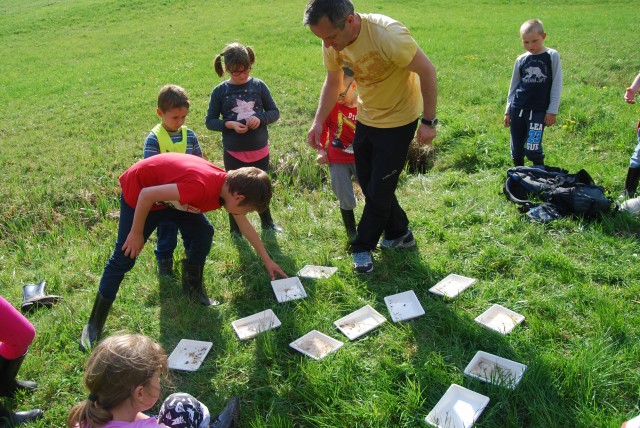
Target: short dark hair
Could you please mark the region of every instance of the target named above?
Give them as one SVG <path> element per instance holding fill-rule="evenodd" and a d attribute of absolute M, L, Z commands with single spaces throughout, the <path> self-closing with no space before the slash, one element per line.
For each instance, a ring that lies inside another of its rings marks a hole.
<path fill-rule="evenodd" d="M 158 94 L 158 107 L 162 112 L 166 112 L 174 108 L 186 107 L 188 109 L 190 106 L 189 98 L 185 90 L 180 86 L 171 84 L 167 84 L 161 88 Z"/>
<path fill-rule="evenodd" d="M 255 167 L 245 167 L 228 171 L 226 182 L 230 193 L 236 193 L 245 196 L 239 206 L 249 206 L 259 212 L 265 211 L 269 206 L 272 195 L 272 188 L 271 181 L 267 173 Z"/>
<path fill-rule="evenodd" d="M 303 22 L 305 26 L 317 25 L 322 17 L 327 17 L 333 28 L 342 29 L 344 28 L 347 17 L 355 13 L 353 3 L 349 0 L 310 0 L 306 7 Z"/>

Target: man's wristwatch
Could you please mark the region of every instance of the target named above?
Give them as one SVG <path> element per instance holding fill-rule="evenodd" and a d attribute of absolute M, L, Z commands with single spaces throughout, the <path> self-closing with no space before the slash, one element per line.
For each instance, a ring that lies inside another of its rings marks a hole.
<path fill-rule="evenodd" d="M 438 121 L 437 117 L 435 117 L 431 120 L 425 119 L 424 116 L 421 120 L 422 124 L 432 127 L 436 127 L 437 123 L 438 125 Z"/>

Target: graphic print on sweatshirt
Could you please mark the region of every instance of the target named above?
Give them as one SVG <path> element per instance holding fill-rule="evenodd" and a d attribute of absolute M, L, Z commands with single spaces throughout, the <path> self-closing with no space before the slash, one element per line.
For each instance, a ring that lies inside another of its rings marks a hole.
<path fill-rule="evenodd" d="M 231 109 L 231 110 L 237 114 L 237 121 L 243 120 L 248 118 L 254 115 L 255 113 L 253 109 L 255 105 L 255 101 L 245 101 L 239 98 L 236 98 L 237 106 Z"/>

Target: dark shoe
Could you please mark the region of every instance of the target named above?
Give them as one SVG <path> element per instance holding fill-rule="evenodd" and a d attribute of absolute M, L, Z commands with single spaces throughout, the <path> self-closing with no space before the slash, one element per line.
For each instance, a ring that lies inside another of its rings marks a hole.
<path fill-rule="evenodd" d="M 345 227 L 349 241 L 349 242 L 353 242 L 357 236 L 357 232 L 355 218 L 353 210 L 348 210 L 340 209 L 341 214 Z"/>
<path fill-rule="evenodd" d="M 622 192 L 620 198 L 622 200 L 631 199 L 636 197 L 636 193 L 640 179 L 640 168 L 631 168 L 631 166 L 628 170 L 623 191 Z"/>
<path fill-rule="evenodd" d="M 522 166 L 524 166 L 524 158 L 518 158 L 520 159 L 513 158 L 513 162 L 515 167 Z"/>
<path fill-rule="evenodd" d="M 356 272 L 361 273 L 368 273 L 372 271 L 374 267 L 370 251 L 366 251 L 362 252 L 353 252 L 353 267 Z"/>
<path fill-rule="evenodd" d="M 62 297 L 53 295 L 47 296 L 45 292 L 45 286 L 46 282 L 43 281 L 38 284 L 27 284 L 23 286 L 23 301 L 21 307 L 21 312 L 26 313 L 37 307 L 42 306 L 49 307 L 63 299 Z"/>
<path fill-rule="evenodd" d="M 16 380 L 18 372 L 27 354 L 26 352 L 24 355 L 16 359 L 10 360 L 0 356 L 0 397 L 8 397 L 13 395 L 16 391 L 21 390 L 33 391 L 38 385 L 34 382 Z"/>
<path fill-rule="evenodd" d="M 231 428 L 236 426 L 238 421 L 240 409 L 240 403 L 237 397 L 230 398 L 222 412 L 218 415 L 215 421 L 210 424 L 210 428 Z"/>
<path fill-rule="evenodd" d="M 80 350 L 87 353 L 95 344 L 98 338 L 101 334 L 107 317 L 114 300 L 105 299 L 98 291 L 96 296 L 88 324 L 84 326 L 81 337 L 79 342 Z"/>
<path fill-rule="evenodd" d="M 380 247 L 384 249 L 393 249 L 410 248 L 415 246 L 416 242 L 411 230 L 412 229 L 408 229 L 408 231 L 402 236 L 395 239 L 383 239 L 380 243 Z"/>
<path fill-rule="evenodd" d="M 172 276 L 173 274 L 173 258 L 169 258 L 167 259 L 157 259 L 157 272 L 158 276 Z"/>
<path fill-rule="evenodd" d="M 27 423 L 35 420 L 43 416 L 43 411 L 39 409 L 35 409 L 26 411 L 16 412 L 10 412 L 3 407 L 0 402 L 0 428 L 11 427 Z"/>
<path fill-rule="evenodd" d="M 182 284 L 184 292 L 189 298 L 193 299 L 206 306 L 216 306 L 220 304 L 218 300 L 209 299 L 204 290 L 203 285 L 203 275 L 204 265 L 189 265 L 186 260 L 182 260 Z"/>

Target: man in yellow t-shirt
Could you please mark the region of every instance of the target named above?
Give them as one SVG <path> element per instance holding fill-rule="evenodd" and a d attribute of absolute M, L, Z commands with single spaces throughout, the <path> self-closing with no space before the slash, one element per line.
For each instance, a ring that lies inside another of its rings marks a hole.
<path fill-rule="evenodd" d="M 304 23 L 323 43 L 323 61 L 327 71 L 315 117 L 308 134 L 308 144 L 315 149 L 322 148 L 322 125 L 336 102 L 343 78 L 344 69 L 351 70 L 358 85 L 358 120 L 353 144 L 357 176 L 365 197 L 365 206 L 358 227 L 358 235 L 352 246 L 355 271 L 362 273 L 373 271 L 371 253 L 384 233 L 380 246 L 384 248 L 408 248 L 416 245 L 406 214 L 395 196 L 398 179 L 406 161 L 409 145 L 414 137 L 422 144 L 430 144 L 436 134 L 437 81 L 435 67 L 414 40 L 405 26 L 384 15 L 355 13 L 351 0 L 310 0 L 305 10 Z M 421 112 L 422 118 L 416 134 L 416 128 Z"/>

